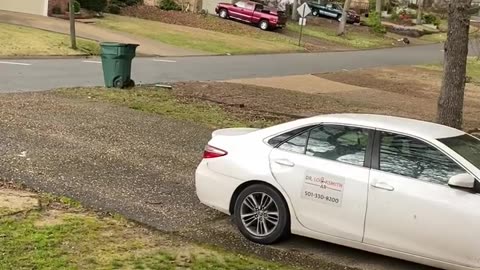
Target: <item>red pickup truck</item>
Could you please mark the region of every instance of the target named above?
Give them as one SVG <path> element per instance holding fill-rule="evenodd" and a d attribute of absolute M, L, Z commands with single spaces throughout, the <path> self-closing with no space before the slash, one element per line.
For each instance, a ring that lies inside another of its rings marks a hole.
<path fill-rule="evenodd" d="M 237 20 L 243 21 L 257 25 L 263 30 L 281 28 L 285 26 L 287 21 L 287 17 L 284 13 L 272 8 L 268 8 L 263 5 L 262 4 L 250 1 L 239 1 L 234 4 L 220 3 L 216 8 L 216 12 L 220 17 L 225 19 L 229 18 Z"/>

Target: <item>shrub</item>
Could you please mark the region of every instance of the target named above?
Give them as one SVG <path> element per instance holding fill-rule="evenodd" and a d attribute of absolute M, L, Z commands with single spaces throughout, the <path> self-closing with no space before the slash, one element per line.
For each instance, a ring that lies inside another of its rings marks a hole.
<path fill-rule="evenodd" d="M 368 17 L 367 24 L 368 26 L 372 28 L 375 33 L 384 34 L 386 33 L 386 29 L 385 26 L 382 25 L 381 20 L 381 15 L 376 12 L 371 12 Z"/>
<path fill-rule="evenodd" d="M 120 14 L 121 12 L 121 7 L 118 5 L 114 3 L 113 3 L 108 6 L 108 12 L 112 14 Z"/>
<path fill-rule="evenodd" d="M 144 3 L 143 2 L 143 0 L 126 0 L 124 1 L 127 6 L 132 6 L 140 4 Z"/>
<path fill-rule="evenodd" d="M 376 0 L 369 0 L 369 11 L 373 12 L 374 11 L 376 10 Z"/>
<path fill-rule="evenodd" d="M 414 3 L 409 3 L 408 6 L 408 8 L 412 9 L 416 9 L 417 10 L 418 9 L 418 5 Z"/>
<path fill-rule="evenodd" d="M 52 13 L 55 14 L 61 14 L 62 12 L 62 10 L 60 6 L 57 5 L 52 8 Z"/>
<path fill-rule="evenodd" d="M 436 26 L 439 26 L 441 22 L 441 20 L 436 16 L 432 14 L 425 14 L 424 16 L 424 20 L 426 24 L 432 24 Z"/>
<path fill-rule="evenodd" d="M 77 1 L 75 1 L 74 4 L 74 13 L 79 13 L 81 9 L 81 6 L 79 2 Z M 70 5 L 67 5 L 67 11 L 70 12 L 69 7 L 70 9 Z"/>
<path fill-rule="evenodd" d="M 393 12 L 390 18 L 392 21 L 396 22 L 400 21 L 400 16 L 397 12 Z"/>
<path fill-rule="evenodd" d="M 170 10 L 174 10 L 178 11 L 182 9 L 181 8 L 175 1 L 176 0 L 161 0 L 159 5 L 160 9 L 170 11 Z"/>
<path fill-rule="evenodd" d="M 103 12 L 106 8 L 108 4 L 107 0 L 79 0 L 81 5 L 83 8 L 97 12 Z"/>

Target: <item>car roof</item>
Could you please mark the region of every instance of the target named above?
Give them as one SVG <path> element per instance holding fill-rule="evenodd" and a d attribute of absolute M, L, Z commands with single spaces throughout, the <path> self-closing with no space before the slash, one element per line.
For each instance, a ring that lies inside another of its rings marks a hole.
<path fill-rule="evenodd" d="M 378 129 L 415 136 L 428 139 L 438 139 L 450 137 L 460 136 L 465 134 L 465 132 L 446 126 L 430 122 L 423 121 L 399 117 L 391 116 L 368 114 L 330 114 L 309 118 L 315 122 L 334 123 L 360 126 Z"/>

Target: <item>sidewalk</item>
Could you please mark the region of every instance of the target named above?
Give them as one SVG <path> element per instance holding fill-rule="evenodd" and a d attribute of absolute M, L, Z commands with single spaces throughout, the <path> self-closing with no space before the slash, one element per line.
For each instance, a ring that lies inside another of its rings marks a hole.
<path fill-rule="evenodd" d="M 76 33 L 78 37 L 89 39 L 101 42 L 108 41 L 112 42 L 131 43 L 139 44 L 137 51 L 140 55 L 159 56 L 182 56 L 205 55 L 209 55 L 209 53 L 201 51 L 180 48 L 145 38 L 124 33 L 107 30 L 88 24 L 77 22 L 76 25 Z M 31 27 L 45 30 L 65 34 L 69 34 L 69 21 L 61 19 L 21 13 L 12 12 L 0 10 L 0 23 L 5 23 Z"/>

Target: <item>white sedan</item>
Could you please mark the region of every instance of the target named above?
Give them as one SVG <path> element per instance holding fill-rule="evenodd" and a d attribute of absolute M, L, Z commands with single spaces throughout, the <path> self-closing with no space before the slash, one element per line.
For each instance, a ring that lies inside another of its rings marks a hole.
<path fill-rule="evenodd" d="M 227 214 L 232 215 L 241 233 L 253 242 L 270 244 L 280 240 L 291 233 L 446 269 L 480 269 L 480 182 L 480 140 L 459 130 L 428 122 L 387 116 L 352 114 L 338 114 L 314 117 L 295 121 L 259 130 L 243 128 L 224 129 L 215 131 L 205 150 L 203 159 L 196 172 L 196 188 L 198 197 L 202 203 Z"/>

